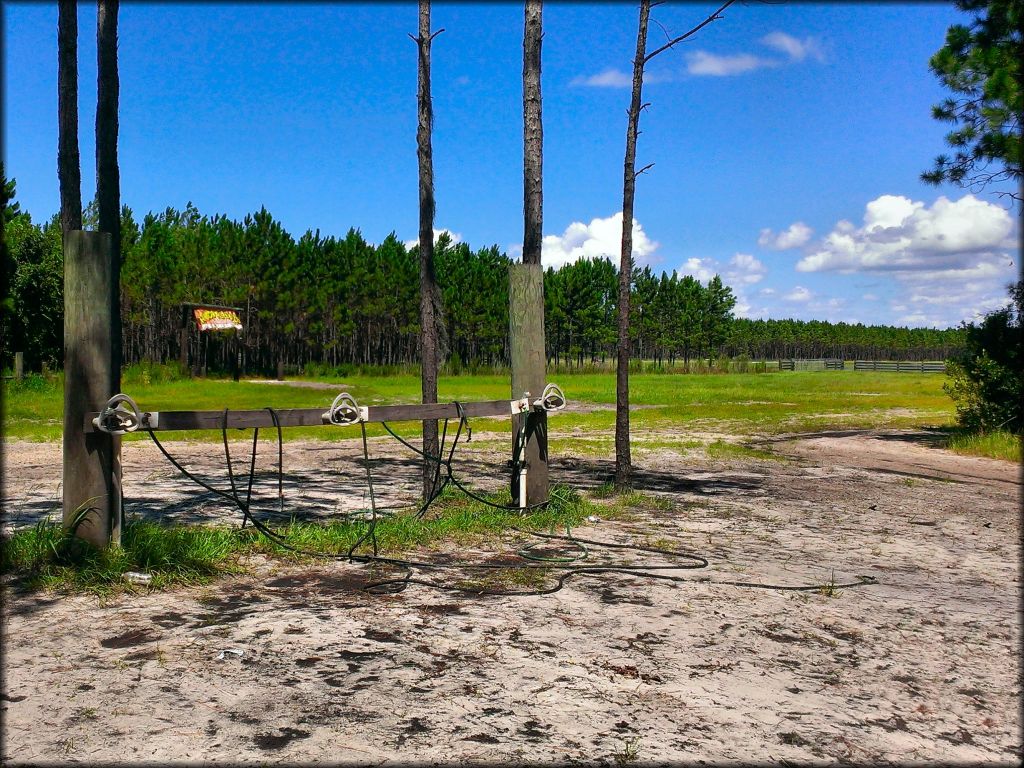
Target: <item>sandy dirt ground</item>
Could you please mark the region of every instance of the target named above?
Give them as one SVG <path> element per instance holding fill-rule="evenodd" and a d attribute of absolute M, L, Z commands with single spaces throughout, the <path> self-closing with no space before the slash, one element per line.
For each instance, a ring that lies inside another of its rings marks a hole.
<path fill-rule="evenodd" d="M 601 541 L 675 547 L 707 556 L 707 569 L 677 572 L 682 584 L 613 573 L 578 575 L 547 596 L 487 597 L 412 585 L 399 594 L 367 594 L 368 568 L 338 561 L 312 567 L 255 560 L 250 574 L 198 588 L 99 599 L 24 592 L 15 585 L 4 585 L 2 762 L 13 765 L 43 762 L 384 763 L 591 763 L 608 765 L 692 762 L 1018 764 L 1021 758 L 1020 567 L 1020 472 L 1010 463 L 955 456 L 939 448 L 928 431 L 850 431 L 761 441 L 784 460 L 747 459 L 719 462 L 666 452 L 642 453 L 636 487 L 655 500 L 618 519 L 590 523 L 576 534 Z M 286 443 L 286 497 L 308 515 L 344 514 L 367 506 L 357 443 Z M 124 447 L 127 514 L 206 522 L 238 514 L 180 479 L 147 442 Z M 5 525 L 27 525 L 55 511 L 59 492 L 59 446 L 8 442 L 3 494 Z M 373 445 L 380 503 L 397 505 L 416 491 L 416 466 L 381 440 Z M 611 476 L 609 458 L 560 458 L 551 466 L 554 479 L 591 491 Z M 487 488 L 503 483 L 498 440 L 459 465 L 461 474 Z M 220 486 L 226 482 L 219 446 L 175 443 L 192 468 Z M 798 592 L 726 585 L 723 581 L 791 585 L 855 582 L 862 575 L 876 579 L 866 586 Z M 273 503 L 272 444 L 262 445 L 258 492 Z M 653 561 L 658 557 L 592 547 L 594 562 Z M 464 573 L 420 570 L 418 578 L 453 585 Z M 499 554 L 509 555 L 524 541 L 510 536 Z"/>

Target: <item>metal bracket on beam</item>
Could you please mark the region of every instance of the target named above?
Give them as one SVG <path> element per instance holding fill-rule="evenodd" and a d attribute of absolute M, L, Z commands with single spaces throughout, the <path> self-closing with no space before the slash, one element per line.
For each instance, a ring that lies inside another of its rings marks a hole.
<path fill-rule="evenodd" d="M 545 386 L 541 397 L 534 401 L 533 405 L 536 410 L 542 410 L 548 412 L 563 410 L 566 405 L 566 399 L 563 392 L 558 385 L 550 383 Z"/>
<path fill-rule="evenodd" d="M 359 406 L 353 396 L 346 392 L 341 392 L 334 400 L 329 410 L 322 414 L 323 424 L 348 425 L 368 421 L 368 408 Z"/>
<path fill-rule="evenodd" d="M 143 417 L 137 405 L 131 397 L 120 392 L 109 399 L 101 412 L 91 419 L 91 423 L 96 430 L 115 435 L 120 435 L 135 431 L 141 426 Z"/>

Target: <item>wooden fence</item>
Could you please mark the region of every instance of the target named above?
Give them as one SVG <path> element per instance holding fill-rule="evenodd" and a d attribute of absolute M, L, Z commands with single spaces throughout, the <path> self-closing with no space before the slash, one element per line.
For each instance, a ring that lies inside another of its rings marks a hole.
<path fill-rule="evenodd" d="M 779 361 L 779 370 L 789 370 L 793 371 L 800 370 L 842 370 L 846 367 L 844 361 L 840 359 L 784 359 Z"/>
<path fill-rule="evenodd" d="M 944 361 L 872 361 L 856 360 L 853 367 L 855 371 L 938 373 L 945 373 L 946 365 Z M 826 359 L 783 359 L 779 361 L 778 367 L 782 371 L 845 370 L 845 361 L 838 359 L 824 358 Z"/>
<path fill-rule="evenodd" d="M 868 361 L 856 360 L 854 364 L 854 371 L 914 372 L 921 373 L 945 373 L 946 365 L 944 361 Z"/>

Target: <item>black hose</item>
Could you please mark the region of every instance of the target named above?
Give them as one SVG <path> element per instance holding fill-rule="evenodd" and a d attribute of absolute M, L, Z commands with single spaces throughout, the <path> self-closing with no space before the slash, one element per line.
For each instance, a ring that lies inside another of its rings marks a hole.
<path fill-rule="evenodd" d="M 651 553 L 681 561 L 673 564 L 608 565 L 570 565 L 568 558 L 547 558 L 522 556 L 529 546 L 520 551 L 521 558 L 538 560 L 538 564 L 526 563 L 434 562 L 380 556 L 374 528 L 378 520 L 365 422 L 361 422 L 361 435 L 371 510 L 371 517 L 367 531 L 343 554 L 309 550 L 290 544 L 285 537 L 271 529 L 251 514 L 251 497 L 255 468 L 258 428 L 254 428 L 254 435 L 247 491 L 244 502 L 239 496 L 235 481 L 227 435 L 227 407 L 223 415 L 221 428 L 231 492 L 225 492 L 203 481 L 184 468 L 165 448 L 150 428 L 145 429 L 163 455 L 184 475 L 202 487 L 235 504 L 243 514 L 243 528 L 247 519 L 258 531 L 284 549 L 310 557 L 368 564 L 374 563 L 403 569 L 403 577 L 379 580 L 364 585 L 364 590 L 374 594 L 389 594 L 403 591 L 410 584 L 478 595 L 509 596 L 538 596 L 558 592 L 572 575 L 591 576 L 606 573 L 617 573 L 678 583 L 686 581 L 683 577 L 665 574 L 660 571 L 702 569 L 708 566 L 708 560 L 700 555 L 676 552 L 659 548 L 575 538 L 567 526 L 568 535 L 550 534 L 513 527 L 519 533 L 544 539 L 569 541 L 586 553 L 586 546 Z M 413 569 L 428 570 L 464 569 L 486 572 L 513 569 L 521 571 L 559 572 L 553 586 L 524 590 L 499 590 L 439 583 L 412 577 Z M 416 515 L 421 517 L 450 481 L 468 496 L 491 507 L 508 511 L 521 511 L 523 507 L 497 504 L 470 491 L 453 476 L 452 465 L 455 451 L 464 428 L 471 434 L 464 409 L 456 402 L 460 422 L 445 459 L 443 451 L 449 425 L 446 418 L 437 456 L 427 454 L 399 436 L 384 422 L 385 429 L 401 443 L 425 459 L 438 464 L 432 492 Z M 854 587 L 877 582 L 872 577 L 860 577 L 856 583 L 791 586 L 699 579 L 703 583 L 792 591 L 810 591 Z M 283 511 L 283 436 L 279 418 L 273 408 L 267 408 L 277 429 L 278 451 L 278 486 L 282 515 Z M 374 554 L 357 554 L 356 550 L 369 537 Z M 548 502 L 524 507 L 531 509 L 546 506 Z M 444 480 L 439 482 L 442 466 L 445 474 Z"/>

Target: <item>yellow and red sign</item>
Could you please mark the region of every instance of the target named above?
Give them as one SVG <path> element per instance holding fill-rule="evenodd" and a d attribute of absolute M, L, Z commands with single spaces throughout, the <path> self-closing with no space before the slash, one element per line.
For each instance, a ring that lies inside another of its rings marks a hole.
<path fill-rule="evenodd" d="M 199 307 L 193 309 L 194 316 L 200 331 L 223 330 L 242 330 L 242 323 L 237 311 L 228 309 L 216 309 Z"/>

